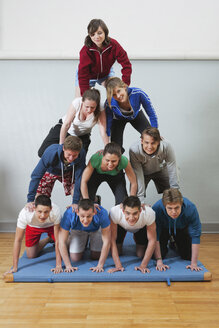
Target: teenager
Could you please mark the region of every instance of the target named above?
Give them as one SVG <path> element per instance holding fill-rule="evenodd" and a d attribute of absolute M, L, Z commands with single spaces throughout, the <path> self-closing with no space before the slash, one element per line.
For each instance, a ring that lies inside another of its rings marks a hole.
<path fill-rule="evenodd" d="M 141 202 L 146 204 L 146 191 L 148 183 L 152 180 L 154 181 L 158 193 L 163 193 L 164 189 L 175 188 L 179 188 L 177 173 L 177 169 L 175 155 L 174 151 L 171 145 L 168 141 L 161 139 L 159 131 L 157 128 L 149 127 L 143 131 L 141 135 L 141 139 L 132 145 L 129 150 L 130 160 L 132 166 L 137 178 L 138 188 L 138 192 L 137 194 L 141 201 Z"/>
<path fill-rule="evenodd" d="M 111 141 L 118 143 L 122 148 L 123 142 L 123 134 L 126 124 L 129 123 L 140 133 L 149 126 L 158 127 L 158 123 L 156 113 L 148 96 L 144 91 L 138 88 L 129 88 L 119 77 L 114 77 L 107 80 L 106 84 L 107 96 L 107 100 L 105 104 L 107 120 L 107 135 L 110 136 L 111 134 Z M 147 119 L 146 115 L 150 118 L 150 124 Z M 145 113 L 143 113 L 142 106 L 144 109 Z"/>
<path fill-rule="evenodd" d="M 85 151 L 82 147 L 82 142 L 77 136 L 68 136 L 65 140 L 63 145 L 54 144 L 48 147 L 32 173 L 27 198 L 27 207 L 31 210 L 33 207 L 36 194 L 44 194 L 50 197 L 56 180 L 62 182 L 66 196 L 73 194 L 72 203 L 72 208 L 76 209 L 80 198 L 80 186 L 81 176 L 85 166 Z"/>
<path fill-rule="evenodd" d="M 62 117 L 56 125 L 50 129 L 49 134 L 47 135 L 38 151 L 39 158 L 40 156 L 41 158 L 46 148 L 52 144 L 63 144 L 65 140 L 66 136 L 72 135 L 77 136 L 82 140 L 83 147 L 87 153 L 91 141 L 90 137 L 92 129 L 96 124 L 98 124 L 101 137 L 105 146 L 109 142 L 109 138 L 106 133 L 106 117 L 104 108 L 100 108 L 100 92 L 95 89 L 89 89 L 84 92 L 83 97 L 75 98 L 70 106 L 68 111 L 66 115 Z"/>
<path fill-rule="evenodd" d="M 109 31 L 106 25 L 103 20 L 99 19 L 92 19 L 88 25 L 87 29 L 88 33 L 83 47 L 80 52 L 78 70 L 76 74 L 76 88 L 75 93 L 77 97 L 81 95 L 88 89 L 93 86 L 94 87 L 96 83 L 105 85 L 106 79 L 115 74 L 112 67 L 116 60 L 122 67 L 122 79 L 128 86 L 130 83 L 130 78 L 132 70 L 132 67 L 126 52 L 122 47 L 116 40 L 109 37 Z"/>
<path fill-rule="evenodd" d="M 141 203 L 138 197 L 134 196 L 128 196 L 123 202 L 122 207 L 119 205 L 112 207 L 110 211 L 111 227 L 111 250 L 113 259 L 115 264 L 115 268 L 109 270 L 108 272 L 111 273 L 118 271 L 124 271 L 124 267 L 122 265 L 120 261 L 119 255 L 121 252 L 124 239 L 127 232 L 128 231 L 133 233 L 134 240 L 136 244 L 136 255 L 142 259 L 140 266 L 136 266 L 135 269 L 140 271 L 143 273 L 149 273 L 150 271 L 148 265 L 154 251 L 156 242 L 156 233 L 155 214 L 153 210 L 149 207 L 144 206 L 144 210 L 141 206 Z"/>
<path fill-rule="evenodd" d="M 25 206 L 21 211 L 18 216 L 17 225 L 13 250 L 13 267 L 7 272 L 5 274 L 9 273 L 13 273 L 18 271 L 18 265 L 22 241 L 25 234 L 25 247 L 26 253 L 28 258 L 36 258 L 48 242 L 55 241 L 56 263 L 55 268 L 50 269 L 55 273 L 62 272 L 61 258 L 58 245 L 58 238 L 59 226 L 61 218 L 60 210 L 57 205 L 51 203 L 51 201 L 49 197 L 45 195 L 39 195 L 35 200 L 34 211 L 29 211 Z M 40 240 L 41 234 L 46 232 L 49 236 Z"/>
<path fill-rule="evenodd" d="M 174 188 L 169 189 L 164 191 L 162 199 L 155 203 L 153 207 L 152 207 L 156 215 L 157 237 L 157 241 L 155 251 L 155 257 L 157 261 L 156 269 L 160 271 L 170 268 L 162 262 L 168 251 L 168 241 L 170 240 L 175 243 L 178 251 L 182 259 L 191 261 L 191 263 L 185 267 L 195 271 L 203 270 L 198 265 L 198 256 L 200 243 L 201 229 L 201 224 L 196 206 L 189 200 L 187 198 L 183 197 L 179 190 Z"/>
<path fill-rule="evenodd" d="M 74 272 L 78 268 L 72 266 L 71 261 L 76 262 L 81 260 L 87 244 L 88 240 L 90 245 L 91 257 L 94 261 L 99 259 L 97 266 L 90 268 L 92 272 L 102 272 L 104 271 L 103 267 L 110 248 L 110 222 L 107 211 L 101 206 L 95 209 L 94 204 L 90 199 L 81 199 L 78 205 L 78 208 L 76 212 L 72 212 L 71 208 L 67 209 L 62 218 L 60 232 L 59 236 L 60 250 L 61 255 L 65 264 L 65 272 Z M 69 230 L 70 232 L 70 239 L 69 236 Z"/>
<path fill-rule="evenodd" d="M 99 151 L 92 156 L 86 168 L 83 173 L 81 181 L 81 193 L 83 198 L 91 198 L 94 202 L 96 193 L 98 188 L 103 182 L 107 182 L 113 193 L 115 197 L 115 201 L 116 205 L 122 203 L 124 199 L 127 195 L 125 178 L 124 171 L 131 185 L 130 190 L 130 195 L 136 195 L 137 189 L 136 177 L 129 161 L 126 157 L 121 154 L 121 147 L 117 144 L 112 142 L 107 144 L 103 150 Z"/>

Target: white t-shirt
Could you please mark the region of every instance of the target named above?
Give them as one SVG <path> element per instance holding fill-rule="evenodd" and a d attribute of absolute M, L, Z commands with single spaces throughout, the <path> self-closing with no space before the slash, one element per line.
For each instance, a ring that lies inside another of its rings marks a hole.
<path fill-rule="evenodd" d="M 155 222 L 155 212 L 149 207 L 145 207 L 141 212 L 138 220 L 135 225 L 131 226 L 126 222 L 125 216 L 122 209 L 119 205 L 113 206 L 110 211 L 110 217 L 112 221 L 116 224 L 120 225 L 122 227 L 127 231 L 134 233 L 135 233 L 139 230 L 145 226 L 148 226 Z"/>
<path fill-rule="evenodd" d="M 37 218 L 35 216 L 35 211 L 31 212 L 28 209 L 24 208 L 20 211 L 17 222 L 17 227 L 23 229 L 25 229 L 27 225 L 38 228 L 46 228 L 55 225 L 59 224 L 61 219 L 61 215 L 60 210 L 58 206 L 54 204 L 52 204 L 52 209 L 48 218 L 43 223 L 39 222 Z"/>
<path fill-rule="evenodd" d="M 80 109 L 82 105 L 82 97 L 78 98 L 75 98 L 72 103 L 72 104 L 76 111 L 74 120 L 73 121 L 68 131 L 69 134 L 74 136 L 78 136 L 88 134 L 90 133 L 93 127 L 97 122 L 93 113 L 90 115 L 89 116 L 87 120 L 81 121 L 79 117 L 80 113 Z M 66 115 L 62 117 L 63 124 L 66 118 Z M 101 107 L 102 111 L 103 110 L 105 109 Z"/>

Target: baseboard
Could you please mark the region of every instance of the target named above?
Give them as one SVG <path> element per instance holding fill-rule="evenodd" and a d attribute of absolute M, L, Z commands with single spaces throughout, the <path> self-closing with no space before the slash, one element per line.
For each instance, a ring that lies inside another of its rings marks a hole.
<path fill-rule="evenodd" d="M 14 221 L 5 220 L 1 220 L 0 223 L 0 232 L 15 232 L 16 228 L 16 222 Z M 219 233 L 219 223 L 202 223 L 202 233 Z"/>

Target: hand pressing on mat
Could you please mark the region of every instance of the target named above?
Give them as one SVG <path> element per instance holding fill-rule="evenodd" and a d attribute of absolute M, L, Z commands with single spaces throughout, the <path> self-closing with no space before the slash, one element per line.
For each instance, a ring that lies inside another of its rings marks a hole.
<path fill-rule="evenodd" d="M 4 277 L 8 274 L 14 273 L 17 272 L 17 268 L 13 269 L 15 268 L 11 268 L 11 269 L 7 271 L 3 274 L 3 278 Z"/>
<path fill-rule="evenodd" d="M 106 272 L 111 273 L 112 273 L 120 271 L 123 272 L 125 270 L 124 267 L 120 266 L 122 267 L 117 267 L 110 269 Z"/>
<path fill-rule="evenodd" d="M 71 272 L 77 271 L 78 269 L 78 267 L 66 266 L 66 269 L 65 267 L 64 272 L 70 273 Z"/>
<path fill-rule="evenodd" d="M 170 268 L 169 267 L 169 266 L 164 264 L 162 260 L 163 259 L 157 259 L 156 270 L 161 271 L 165 271 Z"/>
<path fill-rule="evenodd" d="M 96 273 L 104 272 L 104 271 L 103 267 L 99 266 L 95 266 L 97 267 L 92 267 L 89 269 L 93 272 L 98 272 Z"/>
<path fill-rule="evenodd" d="M 59 265 L 57 266 L 56 267 L 51 269 L 51 272 L 54 272 L 52 273 L 57 274 L 63 272 L 62 266 Z"/>
<path fill-rule="evenodd" d="M 137 272 L 138 270 L 142 272 L 140 273 L 150 273 L 150 270 L 146 267 L 147 268 L 140 266 L 136 266 L 135 269 Z"/>
<path fill-rule="evenodd" d="M 204 270 L 200 267 L 196 265 L 198 264 L 189 264 L 191 265 L 187 265 L 186 268 L 191 270 L 192 271 L 200 271 Z"/>

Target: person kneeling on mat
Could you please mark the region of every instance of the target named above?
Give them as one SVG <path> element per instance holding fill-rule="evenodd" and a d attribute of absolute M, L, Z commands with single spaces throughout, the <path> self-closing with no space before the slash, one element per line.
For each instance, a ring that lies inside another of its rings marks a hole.
<path fill-rule="evenodd" d="M 5 274 L 17 272 L 18 270 L 18 264 L 21 247 L 23 238 L 25 233 L 25 237 L 26 253 L 28 258 L 33 258 L 37 257 L 42 249 L 50 242 L 55 241 L 56 261 L 56 267 L 51 269 L 54 273 L 58 273 L 62 272 L 61 257 L 58 246 L 58 238 L 59 226 L 61 218 L 60 210 L 58 206 L 54 204 L 51 204 L 51 201 L 49 197 L 45 195 L 39 195 L 35 200 L 34 211 L 30 211 L 28 208 L 24 207 L 19 214 L 18 218 L 13 251 L 13 267 L 9 271 L 5 272 Z M 49 236 L 40 240 L 41 234 L 46 232 Z"/>
<path fill-rule="evenodd" d="M 136 253 L 138 257 L 143 258 L 140 266 L 135 267 L 135 270 L 139 270 L 143 273 L 150 273 L 150 271 L 147 267 L 155 248 L 156 242 L 156 234 L 155 213 L 150 207 L 146 206 L 143 208 L 141 207 L 141 203 L 138 197 L 134 196 L 128 196 L 123 202 L 122 207 L 119 205 L 112 207 L 110 211 L 111 227 L 111 246 L 112 256 L 115 264 L 115 268 L 108 270 L 109 274 L 118 271 L 124 271 L 124 268 L 123 268 L 118 255 L 122 252 L 122 245 L 127 231 L 134 233 L 134 238 L 136 245 Z"/>
<path fill-rule="evenodd" d="M 203 269 L 197 265 L 201 231 L 201 224 L 196 206 L 189 200 L 187 198 L 183 197 L 179 190 L 174 188 L 171 188 L 164 191 L 162 199 L 155 203 L 153 207 L 152 207 L 156 214 L 157 240 L 155 251 L 155 257 L 157 261 L 156 265 L 156 269 L 160 271 L 164 271 L 170 267 L 165 265 L 162 260 L 166 255 L 168 251 L 168 242 L 170 241 L 175 244 L 181 258 L 185 260 L 191 260 L 191 264 L 186 266 L 187 269 L 191 269 L 191 271 L 199 271 Z"/>
<path fill-rule="evenodd" d="M 99 259 L 97 266 L 89 269 L 93 272 L 102 272 L 104 271 L 103 267 L 109 252 L 110 246 L 110 220 L 107 211 L 102 206 L 94 207 L 94 202 L 89 199 L 81 199 L 78 204 L 78 209 L 73 213 L 71 207 L 66 210 L 61 221 L 61 226 L 59 236 L 60 252 L 65 265 L 65 272 L 73 272 L 79 268 L 72 266 L 71 261 L 76 262 L 81 260 L 89 238 L 89 241 L 91 253 L 91 257 L 94 261 Z M 68 241 L 69 243 L 69 254 L 68 251 Z"/>

